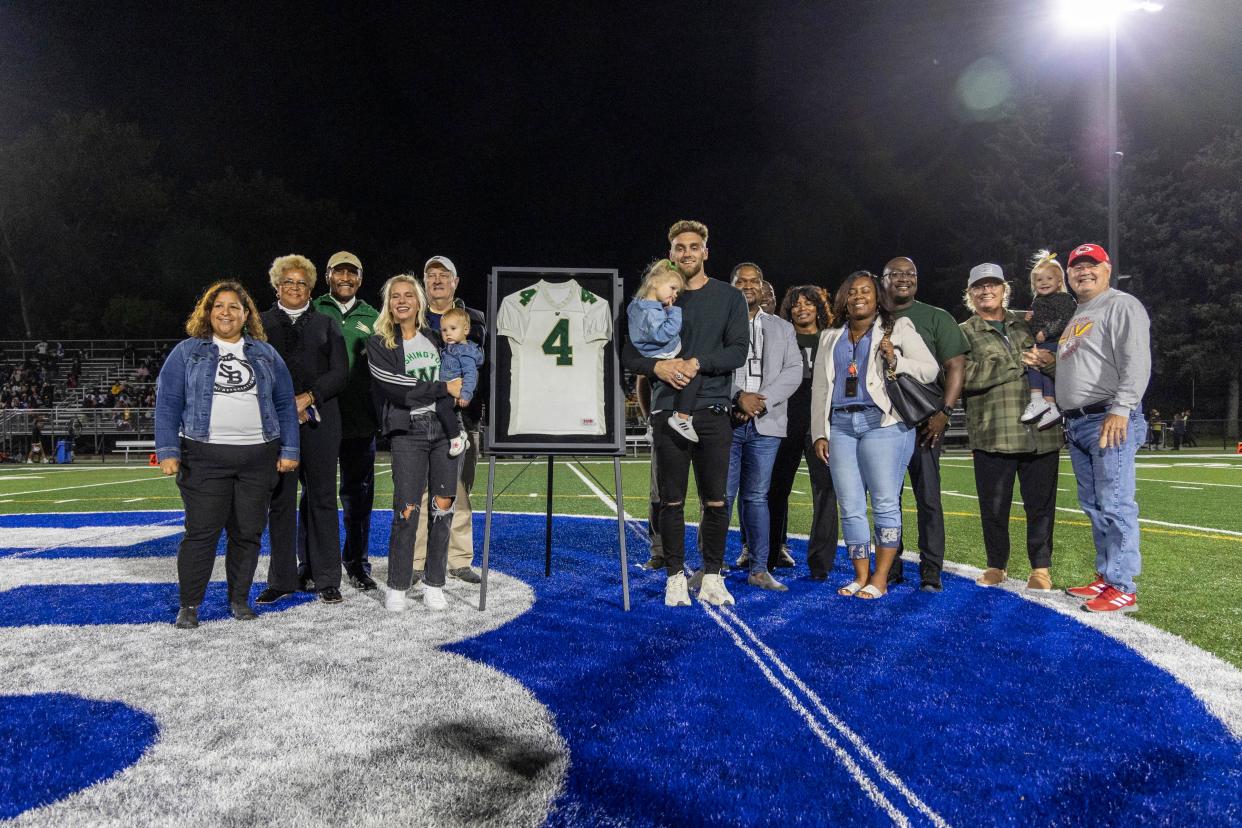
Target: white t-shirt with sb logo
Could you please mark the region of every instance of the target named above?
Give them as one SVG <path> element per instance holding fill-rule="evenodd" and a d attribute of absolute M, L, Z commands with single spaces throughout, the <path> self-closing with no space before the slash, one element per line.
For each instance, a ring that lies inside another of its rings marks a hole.
<path fill-rule="evenodd" d="M 213 342 L 219 350 L 220 356 L 215 377 L 208 440 L 212 444 L 243 445 L 260 444 L 264 442 L 255 371 L 244 355 L 244 338 L 232 343 L 213 337 Z"/>

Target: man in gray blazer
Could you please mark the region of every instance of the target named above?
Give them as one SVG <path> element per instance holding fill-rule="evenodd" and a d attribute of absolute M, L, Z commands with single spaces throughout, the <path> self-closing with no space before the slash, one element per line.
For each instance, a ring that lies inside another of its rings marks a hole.
<path fill-rule="evenodd" d="M 726 506 L 731 516 L 734 500 L 739 501 L 739 519 L 751 548 L 748 584 L 773 591 L 787 591 L 769 572 L 769 521 L 768 494 L 774 462 L 781 441 L 786 435 L 788 399 L 802 382 L 802 363 L 793 326 L 788 322 L 761 309 L 764 297 L 762 269 L 747 261 L 734 267 L 731 282 L 746 298 L 750 320 L 750 343 L 747 362 L 733 373 L 733 411 L 734 427 L 726 492 Z"/>

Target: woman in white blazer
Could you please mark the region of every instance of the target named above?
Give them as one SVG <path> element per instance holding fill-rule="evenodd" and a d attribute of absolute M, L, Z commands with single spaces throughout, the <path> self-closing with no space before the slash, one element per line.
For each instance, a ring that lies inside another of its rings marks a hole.
<path fill-rule="evenodd" d="M 855 572 L 854 580 L 838 590 L 839 595 L 873 599 L 886 595 L 888 573 L 898 551 L 902 530 L 900 499 L 902 481 L 915 444 L 916 432 L 900 420 L 885 390 L 884 373 L 887 366 L 927 383 L 936 380 L 940 367 L 909 319 L 893 319 L 882 306 L 879 279 L 868 271 L 858 271 L 848 276 L 835 295 L 834 318 L 841 324 L 822 333 L 813 373 L 811 430 L 817 456 L 829 466 L 838 497 L 844 537 Z M 871 573 L 870 552 L 871 533 L 866 519 L 867 491 L 870 495 L 875 527 L 875 570 Z"/>

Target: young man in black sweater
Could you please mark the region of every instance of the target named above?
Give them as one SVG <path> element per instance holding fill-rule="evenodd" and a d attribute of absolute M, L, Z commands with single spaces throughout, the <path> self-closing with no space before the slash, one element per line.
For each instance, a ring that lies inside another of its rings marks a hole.
<path fill-rule="evenodd" d="M 661 501 L 659 527 L 667 575 L 665 602 L 668 606 L 689 606 L 688 587 L 684 571 L 685 525 L 684 504 L 691 465 L 704 512 L 698 535 L 704 571 L 699 599 L 717 605 L 734 603 L 720 576 L 729 517 L 725 509 L 725 489 L 733 431 L 730 419 L 732 372 L 746 360 L 749 338 L 749 318 L 745 300 L 738 289 L 706 275 L 708 229 L 701 222 L 684 220 L 673 225 L 669 232 L 670 258 L 687 281 L 687 289 L 675 302 L 682 309 L 681 350 L 677 358 L 659 360 L 642 356 L 628 341 L 622 351 L 625 368 L 652 378 L 651 424 L 653 431 L 653 453 Z M 673 411 L 677 392 L 699 373 L 704 377 L 693 413 L 693 426 L 699 438 L 697 443 L 688 441 L 668 424 L 668 411 Z"/>

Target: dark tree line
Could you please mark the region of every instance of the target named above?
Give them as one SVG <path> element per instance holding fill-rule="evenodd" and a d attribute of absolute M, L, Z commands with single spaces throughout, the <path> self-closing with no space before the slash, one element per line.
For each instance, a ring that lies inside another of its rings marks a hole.
<path fill-rule="evenodd" d="M 137 128 L 96 113 L 63 115 L 0 148 L 0 321 L 6 336 L 77 338 L 176 336 L 193 299 L 207 281 L 228 276 L 242 279 L 264 306 L 271 296 L 264 267 L 278 253 L 297 251 L 323 258 L 341 245 L 368 252 L 368 274 L 385 275 L 415 266 L 428 254 L 410 239 L 374 239 L 359 218 L 331 199 L 304 196 L 278 178 L 229 169 L 213 180 L 185 182 L 160 175 L 156 145 Z M 748 225 L 757 236 L 744 240 L 757 257 L 795 248 L 784 260 L 830 288 L 854 266 L 878 267 L 875 256 L 909 252 L 922 259 L 922 296 L 962 316 L 961 286 L 969 266 L 986 260 L 1001 263 L 1014 284 L 1014 305 L 1028 303 L 1027 260 L 1038 246 L 1064 252 L 1083 240 L 1107 240 L 1102 170 L 1089 168 L 1070 137 L 1057 132 L 1050 108 L 1030 93 L 989 129 L 972 158 L 928 151 L 918 158 L 901 157 L 873 138 L 865 124 L 839 124 L 837 139 L 856 143 L 847 154 L 832 147 L 785 148 L 728 173 L 754 211 Z M 1193 380 L 1199 418 L 1224 416 L 1237 434 L 1242 337 L 1242 129 L 1222 129 L 1191 158 L 1174 159 L 1148 154 L 1128 163 L 1123 178 L 1123 288 L 1142 299 L 1153 317 L 1156 373 L 1149 396 L 1166 408 L 1188 406 Z M 790 281 L 777 273 L 778 288 Z M 646 237 L 633 243 L 646 251 Z"/>

